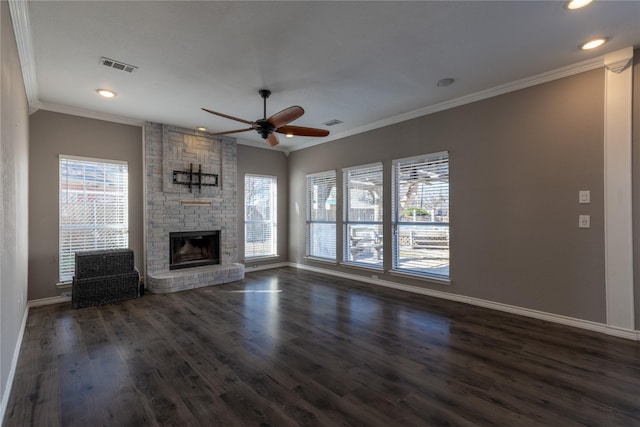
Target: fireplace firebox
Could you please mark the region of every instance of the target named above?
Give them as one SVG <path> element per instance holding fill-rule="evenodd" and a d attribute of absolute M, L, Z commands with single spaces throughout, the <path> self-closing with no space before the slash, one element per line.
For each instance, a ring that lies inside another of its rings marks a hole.
<path fill-rule="evenodd" d="M 220 264 L 220 230 L 212 231 L 176 232 L 170 233 L 170 270 L 208 265 Z"/>

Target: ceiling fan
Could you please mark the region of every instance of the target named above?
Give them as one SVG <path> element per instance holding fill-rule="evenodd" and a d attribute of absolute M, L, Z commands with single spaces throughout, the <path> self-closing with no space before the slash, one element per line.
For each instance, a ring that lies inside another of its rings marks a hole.
<path fill-rule="evenodd" d="M 266 115 L 266 102 L 272 91 L 266 89 L 262 89 L 258 92 L 263 99 L 264 107 L 264 111 L 263 118 L 255 121 L 251 121 L 242 119 L 214 111 L 204 108 L 202 110 L 215 115 L 250 125 L 250 127 L 241 129 L 215 133 L 209 135 L 223 135 L 248 131 L 255 130 L 272 146 L 278 145 L 279 141 L 274 132 L 289 135 L 316 137 L 323 137 L 329 135 L 329 130 L 289 125 L 287 124 L 301 117 L 304 113 L 304 109 L 299 106 L 292 106 L 281 111 L 267 118 Z"/>

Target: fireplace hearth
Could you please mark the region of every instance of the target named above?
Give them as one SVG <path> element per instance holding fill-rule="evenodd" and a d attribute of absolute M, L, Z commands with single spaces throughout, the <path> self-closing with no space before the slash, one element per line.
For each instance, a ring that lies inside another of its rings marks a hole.
<path fill-rule="evenodd" d="M 170 233 L 170 262 L 169 266 L 170 270 L 210 265 L 220 264 L 220 230 L 212 231 L 176 232 Z"/>

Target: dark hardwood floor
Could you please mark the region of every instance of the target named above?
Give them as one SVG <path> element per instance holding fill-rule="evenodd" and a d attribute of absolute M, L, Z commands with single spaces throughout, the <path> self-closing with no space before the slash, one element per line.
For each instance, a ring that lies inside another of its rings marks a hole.
<path fill-rule="evenodd" d="M 288 268 L 249 273 L 244 281 L 167 295 L 146 295 L 139 299 L 104 306 L 75 310 L 68 304 L 35 308 L 30 311 L 4 426 L 292 426 L 299 425 L 408 426 L 473 425 L 490 426 L 640 426 L 640 343 L 634 342 L 485 309 Z"/>

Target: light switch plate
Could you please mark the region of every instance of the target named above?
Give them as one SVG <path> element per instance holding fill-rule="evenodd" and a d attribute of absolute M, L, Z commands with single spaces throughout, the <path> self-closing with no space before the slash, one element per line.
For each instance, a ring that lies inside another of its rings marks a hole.
<path fill-rule="evenodd" d="M 580 190 L 579 193 L 579 203 L 582 204 L 586 204 L 590 203 L 590 190 Z"/>
<path fill-rule="evenodd" d="M 590 228 L 590 215 L 579 215 L 579 228 Z"/>

